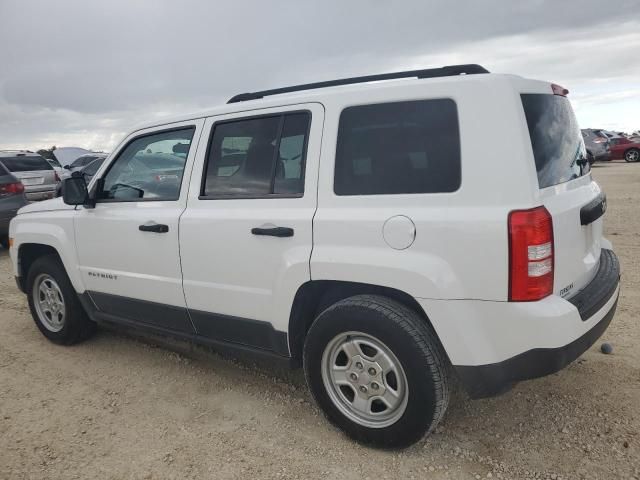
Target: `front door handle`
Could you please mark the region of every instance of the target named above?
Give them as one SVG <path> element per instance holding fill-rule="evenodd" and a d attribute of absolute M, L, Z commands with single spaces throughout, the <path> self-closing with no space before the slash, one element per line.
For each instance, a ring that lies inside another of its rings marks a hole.
<path fill-rule="evenodd" d="M 251 233 L 254 235 L 270 236 L 281 237 L 292 237 L 294 234 L 294 229 L 287 227 L 269 227 L 267 228 L 257 227 L 251 229 Z"/>
<path fill-rule="evenodd" d="M 162 224 L 157 224 L 153 223 L 155 224 L 149 224 L 141 225 L 139 226 L 139 230 L 143 232 L 164 233 L 168 233 L 169 229 L 168 225 Z"/>

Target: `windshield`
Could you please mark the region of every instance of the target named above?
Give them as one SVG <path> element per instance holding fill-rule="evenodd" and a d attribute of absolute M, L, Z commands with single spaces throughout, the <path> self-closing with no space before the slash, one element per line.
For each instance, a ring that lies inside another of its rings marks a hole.
<path fill-rule="evenodd" d="M 586 162 L 586 151 L 581 132 L 569 101 L 566 97 L 548 94 L 522 94 L 521 98 L 524 109 L 535 160 L 540 189 L 566 182 L 578 177 L 588 172 L 588 162 Z"/>
<path fill-rule="evenodd" d="M 42 156 L 28 156 L 21 156 L 0 158 L 0 162 L 4 164 L 7 169 L 12 172 L 38 171 L 45 170 L 53 170 L 53 168 Z"/>

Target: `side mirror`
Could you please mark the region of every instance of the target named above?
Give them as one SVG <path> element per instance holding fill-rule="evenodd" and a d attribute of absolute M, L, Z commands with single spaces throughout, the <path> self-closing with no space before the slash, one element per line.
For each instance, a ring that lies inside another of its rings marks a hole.
<path fill-rule="evenodd" d="M 83 177 L 73 177 L 65 179 L 62 185 L 62 195 L 64 203 L 68 205 L 84 205 L 88 198 L 88 192 L 86 183 Z"/>
<path fill-rule="evenodd" d="M 72 169 L 71 168 L 70 164 L 66 165 L 65 164 L 63 168 L 68 170 Z"/>

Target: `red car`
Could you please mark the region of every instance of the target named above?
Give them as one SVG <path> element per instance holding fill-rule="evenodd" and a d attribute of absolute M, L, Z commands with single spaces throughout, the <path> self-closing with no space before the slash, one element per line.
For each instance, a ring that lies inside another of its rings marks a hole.
<path fill-rule="evenodd" d="M 638 162 L 640 159 L 640 143 L 623 137 L 610 138 L 610 147 L 611 159 L 623 159 L 628 162 Z"/>

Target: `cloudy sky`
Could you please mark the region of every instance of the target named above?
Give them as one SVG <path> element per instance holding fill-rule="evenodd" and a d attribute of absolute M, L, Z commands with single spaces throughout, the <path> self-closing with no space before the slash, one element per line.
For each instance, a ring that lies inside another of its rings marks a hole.
<path fill-rule="evenodd" d="M 519 2 L 508 0 L 463 1 L 319 0 L 315 1 L 171 0 L 0 0 L 0 148 L 39 148 L 54 145 L 110 150 L 133 125 L 162 115 L 201 110 L 223 102 L 238 92 L 349 76 L 460 63 L 480 63 L 490 70 L 553 81 L 568 88 L 581 126 L 631 131 L 640 128 L 640 0 L 530 0 Z"/>

